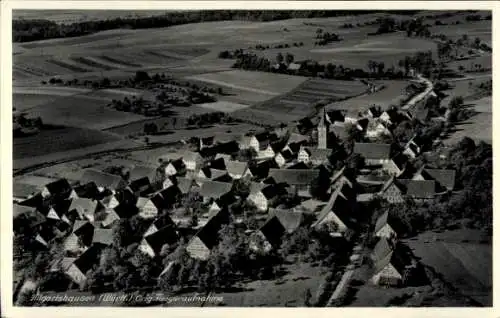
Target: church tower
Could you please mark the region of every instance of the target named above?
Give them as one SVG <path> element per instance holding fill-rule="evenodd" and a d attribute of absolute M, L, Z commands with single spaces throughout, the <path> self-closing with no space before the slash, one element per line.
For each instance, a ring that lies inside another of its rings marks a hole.
<path fill-rule="evenodd" d="M 318 135 L 318 149 L 327 149 L 327 139 L 329 127 L 328 128 L 329 121 L 327 117 L 326 111 L 325 107 L 323 110 L 323 114 L 320 119 L 319 123 L 317 127 Z"/>

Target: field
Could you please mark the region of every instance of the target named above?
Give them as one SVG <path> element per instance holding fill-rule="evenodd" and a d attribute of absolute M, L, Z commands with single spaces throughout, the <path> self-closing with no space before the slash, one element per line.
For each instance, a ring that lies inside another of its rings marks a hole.
<path fill-rule="evenodd" d="M 62 127 L 64 128 L 44 129 L 37 134 L 31 136 L 15 138 L 13 142 L 13 149 L 14 159 L 22 158 L 26 158 L 44 155 L 49 153 L 56 152 L 65 151 L 77 148 L 82 148 L 93 145 L 115 141 L 119 140 L 119 138 L 110 134 L 88 129 L 80 128 L 72 128 Z"/>
<path fill-rule="evenodd" d="M 491 306 L 492 302 L 492 245 L 480 243 L 481 232 L 477 232 L 476 236 L 470 230 L 467 236 L 462 236 L 462 242 L 458 242 L 452 238 L 448 238 L 446 233 L 433 233 L 430 240 L 428 235 L 421 236 L 407 241 L 415 256 L 419 258 L 424 264 L 429 266 L 439 273 L 443 275 L 444 280 L 460 290 L 465 295 L 471 297 L 486 306 Z"/>
<path fill-rule="evenodd" d="M 492 43 L 492 32 L 491 21 L 484 20 L 482 21 L 478 21 L 472 22 L 462 23 L 458 25 L 452 25 L 434 26 L 430 28 L 431 32 L 438 34 L 443 34 L 452 39 L 456 40 L 460 38 L 465 34 L 466 34 L 471 42 L 478 36 L 481 40 L 481 41 L 487 44 L 491 47 Z"/>
<path fill-rule="evenodd" d="M 201 107 L 210 110 L 222 112 L 231 113 L 238 110 L 247 108 L 248 106 L 246 105 L 235 103 L 224 101 L 217 101 L 219 102 L 201 104 L 197 105 L 197 107 Z"/>
<path fill-rule="evenodd" d="M 38 19 L 42 13 L 44 19 L 50 20 L 59 23 L 70 23 L 84 21 L 92 21 L 106 19 L 134 17 L 143 17 L 161 15 L 165 13 L 165 11 L 137 10 L 132 11 L 122 10 L 68 10 L 60 11 L 62 10 L 39 10 L 35 11 L 25 10 L 13 10 L 13 18 L 32 19 Z"/>
<path fill-rule="evenodd" d="M 44 123 L 77 127 L 100 130 L 144 119 L 144 116 L 114 110 L 106 106 L 110 100 L 106 100 L 102 98 L 82 95 L 77 96 L 61 97 L 54 101 L 31 108 L 30 113 L 33 116 L 40 116 Z"/>
<path fill-rule="evenodd" d="M 383 109 L 387 109 L 391 105 L 399 105 L 399 100 L 403 97 L 404 89 L 409 83 L 405 81 L 381 81 L 381 83 L 385 85 L 385 88 L 372 94 L 367 94 L 345 100 L 346 101 L 335 102 L 328 105 L 326 109 L 334 109 L 357 110 L 362 111 L 374 105 L 380 106 Z"/>
<path fill-rule="evenodd" d="M 329 99 L 336 100 L 361 94 L 366 90 L 366 86 L 360 82 L 354 81 L 327 80 L 317 79 L 310 79 L 300 85 L 295 89 L 286 94 L 281 95 L 269 100 L 255 105 L 250 108 L 234 112 L 232 116 L 243 120 L 247 120 L 264 124 L 273 125 L 280 123 L 291 122 L 302 118 L 312 114 L 315 110 L 313 104 L 324 99 Z"/>

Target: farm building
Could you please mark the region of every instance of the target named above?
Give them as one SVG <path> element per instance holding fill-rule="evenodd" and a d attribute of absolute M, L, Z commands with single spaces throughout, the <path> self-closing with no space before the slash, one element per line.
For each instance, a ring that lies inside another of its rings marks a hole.
<path fill-rule="evenodd" d="M 129 183 L 129 185 L 127 189 L 131 191 L 134 195 L 138 196 L 142 195 L 146 195 L 152 191 L 152 187 L 151 185 L 148 177 L 144 177 L 137 179 Z"/>
<path fill-rule="evenodd" d="M 139 211 L 138 215 L 144 219 L 151 219 L 156 217 L 162 211 L 164 202 L 163 198 L 159 195 L 156 195 L 150 198 L 144 197 L 139 197 L 137 200 L 136 206 Z"/>
<path fill-rule="evenodd" d="M 389 162 L 391 154 L 391 144 L 361 143 L 355 142 L 353 152 L 362 156 L 365 160 L 365 164 L 369 166 L 377 165 L 383 165 Z"/>
<path fill-rule="evenodd" d="M 47 212 L 46 216 L 48 220 L 58 221 L 62 221 L 67 223 L 69 224 L 71 223 L 67 217 L 67 214 L 69 210 L 69 208 L 71 204 L 71 200 L 61 200 L 51 206 Z"/>
<path fill-rule="evenodd" d="M 184 174 L 186 171 L 186 167 L 184 162 L 182 158 L 178 158 L 180 159 L 173 160 L 169 162 L 165 165 L 164 172 L 167 177 L 173 176 L 180 175 Z"/>
<path fill-rule="evenodd" d="M 149 236 L 150 235 L 167 226 L 171 226 L 176 225 L 168 214 L 164 214 L 155 220 L 154 220 L 148 228 L 143 235 L 143 237 Z"/>
<path fill-rule="evenodd" d="M 392 135 L 389 129 L 381 122 L 372 120 L 373 121 L 370 121 L 366 129 L 366 131 L 365 135 L 368 139 L 372 140 L 376 140 L 384 136 L 390 137 Z"/>
<path fill-rule="evenodd" d="M 262 183 L 258 183 L 252 182 L 250 188 L 250 192 L 247 198 L 247 201 L 254 205 L 258 211 L 263 212 L 267 211 L 269 207 L 272 200 L 286 194 L 286 191 L 282 185 L 275 185 L 273 184 L 269 185 Z"/>
<path fill-rule="evenodd" d="M 72 188 L 68 181 L 65 179 L 59 179 L 59 180 L 46 184 L 41 193 L 44 198 L 50 197 L 53 196 L 57 196 L 58 198 L 65 199 L 69 198 L 72 192 Z"/>
<path fill-rule="evenodd" d="M 97 186 L 100 192 L 104 191 L 104 189 L 108 189 L 112 191 L 120 190 L 126 187 L 127 185 L 125 181 L 121 176 L 106 173 L 98 170 L 92 169 L 85 169 L 83 174 L 80 179 L 80 183 L 83 184 L 91 182 L 94 182 Z"/>
<path fill-rule="evenodd" d="M 81 286 L 85 283 L 87 279 L 86 274 L 92 268 L 99 263 L 101 250 L 102 248 L 97 245 L 94 245 L 89 248 L 83 253 L 67 268 L 66 273 L 74 282 Z"/>
<path fill-rule="evenodd" d="M 236 180 L 236 179 L 240 179 L 247 176 L 252 176 L 251 172 L 248 167 L 248 163 L 244 162 L 234 161 L 228 161 L 226 164 L 226 169 L 230 177 Z"/>
<path fill-rule="evenodd" d="M 286 145 L 284 149 L 288 149 L 293 153 L 297 153 L 301 146 L 308 142 L 309 138 L 308 136 L 295 133 L 291 132 L 289 137 L 287 141 Z"/>
<path fill-rule="evenodd" d="M 269 178 L 273 180 L 276 183 L 285 183 L 294 188 L 297 192 L 299 196 L 310 197 L 310 193 L 309 193 L 311 184 L 319 175 L 320 171 L 317 169 L 269 169 Z"/>
<path fill-rule="evenodd" d="M 225 170 L 226 168 L 226 163 L 232 160 L 230 155 L 218 153 L 215 157 L 210 163 L 210 167 L 216 169 L 221 170 Z"/>
<path fill-rule="evenodd" d="M 438 184 L 433 180 L 416 180 L 402 179 L 398 179 L 398 182 L 404 187 L 406 196 L 418 201 L 422 201 L 432 199 L 438 192 Z"/>
<path fill-rule="evenodd" d="M 452 191 L 455 187 L 456 171 L 449 169 L 435 169 L 423 168 L 418 172 L 414 175 L 413 180 L 433 180 L 437 182 L 441 186 L 448 191 Z"/>
<path fill-rule="evenodd" d="M 152 258 L 159 255 L 164 245 L 169 245 L 176 244 L 178 240 L 178 236 L 175 229 L 172 225 L 168 225 L 153 233 L 148 235 L 143 238 L 138 248 L 142 252 Z"/>
<path fill-rule="evenodd" d="M 330 233 L 340 233 L 347 238 L 349 238 L 353 232 L 356 222 L 353 214 L 354 210 L 350 203 L 342 196 L 340 192 L 341 188 L 338 188 L 331 196 L 327 204 L 322 209 L 316 221 L 311 226 L 316 229 L 327 228 Z"/>
<path fill-rule="evenodd" d="M 298 161 L 306 163 L 310 163 L 315 166 L 319 165 L 327 161 L 329 156 L 331 155 L 332 151 L 331 149 L 318 149 L 307 147 L 301 147 L 298 154 Z"/>
<path fill-rule="evenodd" d="M 393 227 L 392 227 L 390 223 L 389 213 L 386 211 L 377 219 L 374 230 L 374 236 L 380 238 L 384 238 L 388 240 L 389 241 L 393 241 L 397 238 L 397 234 Z"/>
<path fill-rule="evenodd" d="M 279 167 L 282 167 L 288 163 L 289 163 L 296 159 L 297 156 L 288 148 L 284 149 L 280 152 L 275 155 L 274 160 Z"/>
<path fill-rule="evenodd" d="M 110 198 L 106 206 L 107 208 L 112 209 L 118 206 L 119 205 L 130 206 L 134 206 L 136 203 L 137 198 L 136 197 L 131 191 L 127 189 L 123 189 L 123 190 L 116 191 Z"/>
<path fill-rule="evenodd" d="M 35 208 L 16 204 L 13 204 L 13 229 L 15 233 L 23 233 L 27 231 L 30 232 L 46 221 L 46 217 Z"/>
<path fill-rule="evenodd" d="M 385 286 L 401 286 L 407 282 L 407 280 L 416 269 L 416 262 L 407 254 L 402 251 L 402 247 L 397 244 L 393 247 L 385 238 L 381 238 L 376 245 L 372 254 L 373 267 L 374 271 L 370 280 L 373 284 Z"/>
<path fill-rule="evenodd" d="M 187 171 L 195 171 L 200 168 L 204 161 L 203 157 L 197 152 L 186 151 L 182 156 L 182 160 Z"/>
<path fill-rule="evenodd" d="M 206 224 L 197 232 L 189 242 L 186 248 L 186 250 L 192 258 L 204 260 L 208 259 L 211 249 L 216 246 L 219 240 L 218 233 L 222 226 L 223 225 L 229 223 L 229 213 L 227 209 L 223 208 L 210 217 Z"/>
<path fill-rule="evenodd" d="M 268 177 L 270 169 L 278 169 L 280 168 L 276 162 L 275 160 L 271 159 L 270 160 L 266 160 L 259 162 L 255 165 L 250 166 L 249 168 L 251 172 L 255 179 L 259 179 L 260 180 L 265 178 Z"/>

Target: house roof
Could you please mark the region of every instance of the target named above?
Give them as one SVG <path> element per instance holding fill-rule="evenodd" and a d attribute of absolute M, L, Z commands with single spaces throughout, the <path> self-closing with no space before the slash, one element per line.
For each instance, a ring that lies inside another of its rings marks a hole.
<path fill-rule="evenodd" d="M 144 177 L 136 179 L 129 184 L 130 191 L 131 189 L 133 193 L 140 192 L 140 191 L 143 192 L 148 190 L 151 186 L 149 178 L 144 176 Z"/>
<path fill-rule="evenodd" d="M 13 185 L 13 195 L 14 197 L 23 198 L 28 198 L 28 197 L 37 193 L 41 191 L 41 188 L 35 185 L 25 184 L 27 183 L 14 182 Z"/>
<path fill-rule="evenodd" d="M 219 237 L 218 232 L 221 228 L 223 224 L 227 224 L 229 221 L 229 214 L 228 209 L 224 207 L 213 215 L 207 222 L 195 235 L 197 237 L 204 243 L 207 248 L 212 249 L 218 242 Z"/>
<path fill-rule="evenodd" d="M 157 232 L 147 236 L 144 238 L 150 247 L 154 250 L 155 254 L 159 254 L 164 244 L 175 244 L 178 240 L 178 236 L 176 232 L 175 227 L 171 225 L 169 225 L 159 229 Z"/>
<path fill-rule="evenodd" d="M 287 144 L 298 143 L 303 143 L 307 141 L 309 139 L 308 136 L 307 136 L 300 134 L 291 132 L 289 137 L 287 141 Z"/>
<path fill-rule="evenodd" d="M 417 198 L 429 198 L 433 197 L 436 193 L 436 182 L 433 180 L 418 180 L 402 179 L 398 179 L 397 182 L 404 187 L 405 193 L 406 195 L 411 196 Z"/>
<path fill-rule="evenodd" d="M 99 193 L 96 183 L 92 181 L 80 185 L 73 188 L 78 197 L 83 198 L 96 198 Z"/>
<path fill-rule="evenodd" d="M 50 207 L 56 212 L 56 214 L 60 217 L 61 217 L 69 211 L 69 208 L 72 202 L 71 200 L 60 200 L 55 204 Z"/>
<path fill-rule="evenodd" d="M 316 169 L 278 169 L 270 168 L 269 171 L 269 177 L 272 177 L 276 183 L 286 183 L 290 185 L 306 185 L 310 184 L 313 180 L 319 176 L 320 171 Z"/>
<path fill-rule="evenodd" d="M 92 243 L 95 244 L 111 245 L 113 241 L 113 231 L 112 229 L 108 229 L 96 228 L 95 230 L 94 228 L 94 233 Z"/>
<path fill-rule="evenodd" d="M 248 163 L 244 162 L 236 161 L 230 161 L 226 162 L 226 169 L 228 173 L 233 174 L 239 174 L 243 175 L 246 170 L 248 167 Z"/>
<path fill-rule="evenodd" d="M 99 203 L 97 200 L 94 200 L 86 198 L 80 198 L 80 197 L 72 200 L 70 205 L 68 211 L 76 210 L 79 214 L 93 214 L 96 210 Z"/>
<path fill-rule="evenodd" d="M 327 204 L 327 202 L 321 201 L 314 199 L 308 199 L 310 200 L 302 201 L 300 205 L 310 212 L 315 212 L 319 210 Z"/>
<path fill-rule="evenodd" d="M 172 160 L 169 163 L 169 165 L 172 165 L 175 169 L 177 171 L 181 170 L 185 168 L 185 164 L 182 158 L 178 158 L 180 159 Z"/>
<path fill-rule="evenodd" d="M 455 186 L 456 171 L 455 170 L 447 169 L 429 169 L 427 168 L 422 171 L 422 175 L 425 179 L 429 179 L 434 180 L 438 182 L 447 189 L 449 190 L 453 190 Z"/>
<path fill-rule="evenodd" d="M 155 220 L 154 221 L 152 224 L 158 229 L 160 229 L 170 225 L 174 225 L 175 224 L 171 218 L 168 214 L 163 214 Z"/>
<path fill-rule="evenodd" d="M 132 192 L 126 189 L 125 189 L 117 191 L 114 195 L 115 199 L 121 204 L 128 205 L 135 205 L 136 203 L 137 198 L 136 197 Z"/>
<path fill-rule="evenodd" d="M 214 159 L 214 160 L 218 160 L 221 159 L 225 162 L 229 161 L 231 160 L 231 156 L 227 154 L 217 153 Z"/>
<path fill-rule="evenodd" d="M 280 152 L 280 155 L 284 158 L 286 162 L 290 161 L 296 158 L 297 156 L 292 150 L 288 150 L 288 149 Z"/>
<path fill-rule="evenodd" d="M 393 249 L 386 238 L 380 238 L 376 244 L 372 252 L 372 259 L 375 263 L 378 262 L 383 259 L 392 252 Z"/>
<path fill-rule="evenodd" d="M 408 157 L 404 154 L 401 152 L 399 153 L 391 159 L 394 163 L 400 170 L 404 170 L 408 161 Z"/>
<path fill-rule="evenodd" d="M 138 212 L 135 206 L 136 205 L 132 206 L 124 204 L 120 204 L 113 209 L 117 216 L 118 214 L 119 218 L 128 218 L 134 215 Z"/>
<path fill-rule="evenodd" d="M 269 243 L 275 248 L 279 247 L 281 243 L 281 237 L 286 233 L 286 229 L 280 221 L 276 215 L 271 215 L 268 219 L 261 227 L 259 230 L 264 236 Z"/>
<path fill-rule="evenodd" d="M 26 227 L 31 229 L 45 222 L 46 221 L 46 217 L 36 209 L 14 204 L 13 207 L 13 226 L 15 231 L 20 228 L 24 228 Z"/>
<path fill-rule="evenodd" d="M 45 186 L 49 191 L 52 194 L 62 194 L 70 192 L 72 188 L 68 181 L 65 179 L 60 179 L 53 182 L 46 184 Z"/>
<path fill-rule="evenodd" d="M 94 182 L 97 186 L 106 188 L 111 189 L 120 189 L 123 185 L 123 179 L 119 176 L 110 174 L 100 171 L 93 169 L 86 169 L 79 181 L 82 183 Z"/>
<path fill-rule="evenodd" d="M 330 155 L 331 155 L 332 151 L 331 149 L 320 149 L 312 147 L 306 147 L 308 148 L 303 148 L 309 155 L 310 156 L 310 160 L 317 161 L 323 161 L 327 160 Z"/>
<path fill-rule="evenodd" d="M 291 210 L 277 209 L 270 209 L 269 214 L 277 217 L 278 221 L 279 220 L 286 232 L 291 233 L 295 231 L 299 227 L 303 221 L 303 213 Z"/>
<path fill-rule="evenodd" d="M 352 216 L 351 214 L 352 210 L 347 200 L 340 193 L 341 189 L 339 186 L 332 194 L 328 202 L 322 209 L 316 221 L 313 225 L 314 226 L 318 225 L 324 218 L 328 216 L 329 213 L 333 212 L 347 227 L 351 227 L 353 225 Z"/>
<path fill-rule="evenodd" d="M 133 181 L 146 177 L 148 178 L 150 183 L 151 183 L 155 182 L 157 169 L 155 168 L 144 166 L 140 166 L 138 165 L 131 169 L 130 172 L 129 180 L 133 182 Z"/>
<path fill-rule="evenodd" d="M 94 245 L 90 247 L 77 258 L 74 262 L 75 266 L 77 266 L 84 275 L 93 267 L 93 265 L 98 263 L 99 262 L 100 254 L 102 250 L 102 246 Z"/>
<path fill-rule="evenodd" d="M 387 224 L 388 220 L 388 212 L 386 211 L 381 215 L 380 215 L 376 222 L 374 230 L 374 232 L 378 232 L 381 229 Z"/>
<path fill-rule="evenodd" d="M 232 184 L 230 183 L 222 182 L 207 180 L 208 181 L 204 181 L 201 187 L 199 192 L 202 197 L 212 198 L 216 199 L 230 192 L 232 188 Z"/>
<path fill-rule="evenodd" d="M 375 273 L 379 272 L 388 265 L 390 264 L 397 270 L 399 274 L 403 275 L 403 272 L 406 266 L 407 265 L 411 264 L 411 256 L 403 252 L 401 247 L 397 244 L 395 248 L 393 249 L 383 257 L 375 261 Z"/>
<path fill-rule="evenodd" d="M 193 180 L 188 178 L 179 177 L 177 178 L 176 179 L 177 183 L 176 184 L 177 187 L 183 195 L 189 192 L 190 191 L 193 184 Z"/>
<path fill-rule="evenodd" d="M 186 151 L 185 151 L 182 156 L 183 161 L 185 162 L 189 161 L 193 161 L 198 163 L 203 161 L 203 157 L 198 152 Z"/>
<path fill-rule="evenodd" d="M 357 141 L 354 145 L 354 149 L 353 152 L 362 156 L 367 159 L 389 159 L 391 151 L 391 144 L 362 143 L 358 143 Z"/>
<path fill-rule="evenodd" d="M 294 163 L 292 161 L 291 165 L 288 165 L 284 167 L 285 169 L 302 170 L 309 170 L 309 166 L 303 162 L 301 161 Z"/>
<path fill-rule="evenodd" d="M 31 213 L 36 210 L 35 208 L 21 205 L 17 204 L 13 204 L 13 216 L 14 218 L 26 213 Z"/>

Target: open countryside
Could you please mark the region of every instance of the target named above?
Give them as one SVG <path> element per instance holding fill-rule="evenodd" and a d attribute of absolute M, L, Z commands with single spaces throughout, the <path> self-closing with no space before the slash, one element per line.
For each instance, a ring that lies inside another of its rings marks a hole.
<path fill-rule="evenodd" d="M 378 11 L 272 11 L 252 10 L 187 11 L 13 10 L 13 155 L 14 303 L 20 306 L 50 306 L 273 307 L 492 307 L 492 297 L 492 11 L 436 11 L 416 10 Z M 59 294 L 102 300 L 78 304 L 55 300 Z M 178 298 L 177 302 L 144 300 L 152 294 Z M 118 296 L 125 293 L 135 297 L 121 301 L 102 301 L 104 295 Z"/>

